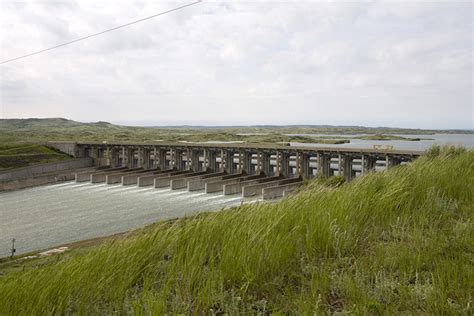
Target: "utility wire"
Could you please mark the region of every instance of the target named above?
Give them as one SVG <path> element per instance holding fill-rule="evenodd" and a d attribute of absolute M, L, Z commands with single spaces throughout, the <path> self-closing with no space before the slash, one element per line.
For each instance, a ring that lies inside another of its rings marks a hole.
<path fill-rule="evenodd" d="M 0 64 L 5 64 L 10 62 L 28 57 L 48 51 L 65 46 L 71 44 L 100 35 L 122 28 L 147 20 L 185 8 L 196 4 L 202 2 L 202 0 L 198 0 L 198 1 L 191 3 L 178 7 L 162 12 L 140 19 L 109 29 L 96 33 L 83 37 L 67 42 L 48 48 L 21 56 L 0 62 Z"/>

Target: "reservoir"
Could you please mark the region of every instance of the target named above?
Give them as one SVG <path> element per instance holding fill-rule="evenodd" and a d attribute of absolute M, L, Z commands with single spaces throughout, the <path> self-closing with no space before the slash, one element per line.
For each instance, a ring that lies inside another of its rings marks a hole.
<path fill-rule="evenodd" d="M 307 143 L 291 143 L 292 146 L 328 147 L 343 148 L 352 148 L 371 149 L 375 145 L 392 146 L 396 150 L 414 150 L 423 151 L 428 149 L 434 145 L 438 145 L 443 146 L 447 145 L 462 146 L 468 148 L 474 148 L 474 134 L 443 134 L 421 135 L 399 134 L 394 134 L 394 136 L 399 136 L 407 138 L 418 138 L 422 139 L 418 141 L 396 140 L 367 140 L 352 138 L 353 137 L 364 136 L 368 134 L 289 134 L 287 135 L 301 136 L 332 137 L 336 137 L 342 139 L 349 139 L 351 143 L 339 144 L 329 144 Z"/>
<path fill-rule="evenodd" d="M 0 193 L 0 258 L 10 255 L 11 239 L 16 238 L 17 254 L 44 249 L 62 244 L 113 234 L 144 226 L 162 220 L 186 216 L 199 212 L 208 211 L 217 211 L 228 207 L 240 205 L 243 200 L 242 195 L 225 196 L 220 192 L 213 194 L 207 194 L 202 191 L 192 192 L 186 190 L 177 190 L 135 187 L 116 185 L 67 182 L 59 184 Z M 245 199 L 245 201 L 255 201 L 256 199 Z"/>

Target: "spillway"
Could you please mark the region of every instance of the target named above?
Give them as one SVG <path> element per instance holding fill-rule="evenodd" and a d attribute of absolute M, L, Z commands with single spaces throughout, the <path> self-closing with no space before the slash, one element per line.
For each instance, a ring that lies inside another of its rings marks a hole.
<path fill-rule="evenodd" d="M 244 202 L 252 202 L 257 199 L 244 199 L 239 196 L 223 196 L 221 192 L 206 195 L 203 191 L 189 192 L 185 189 L 181 190 L 160 189 L 145 187 L 68 182 L 60 184 L 0 193 L 0 257 L 8 256 L 12 238 L 16 239 L 17 254 L 43 249 L 71 242 L 108 235 L 140 227 L 161 220 L 186 216 L 203 211 L 216 211 L 226 207 L 236 206 Z"/>

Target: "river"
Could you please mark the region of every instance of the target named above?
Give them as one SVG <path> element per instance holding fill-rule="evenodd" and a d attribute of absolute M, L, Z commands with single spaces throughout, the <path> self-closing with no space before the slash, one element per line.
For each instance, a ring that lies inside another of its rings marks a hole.
<path fill-rule="evenodd" d="M 44 249 L 66 243 L 108 235 L 144 226 L 160 220 L 181 217 L 204 211 L 216 211 L 226 207 L 239 205 L 243 201 L 241 196 L 224 196 L 221 192 L 214 194 L 207 194 L 202 191 L 192 192 L 185 190 L 178 190 L 147 188 L 128 186 L 67 182 L 59 184 L 0 193 L 0 257 L 8 256 L 12 238 L 16 239 L 17 254 Z"/>
<path fill-rule="evenodd" d="M 416 150 L 423 151 L 430 148 L 433 144 L 442 145 L 448 145 L 463 146 L 467 148 L 474 148 L 474 134 L 446 134 L 418 135 L 395 134 L 395 136 L 399 136 L 407 138 L 420 138 L 422 139 L 419 141 L 391 140 L 387 141 L 350 139 L 350 143 L 340 144 L 333 144 L 299 143 L 291 143 L 292 146 L 330 147 L 343 148 L 364 148 L 371 149 L 375 145 L 384 145 L 382 146 L 390 145 L 396 150 Z M 287 135 L 300 136 L 316 136 L 320 137 L 329 136 L 339 137 L 343 139 L 348 139 L 351 137 L 363 136 L 367 134 L 333 134 L 329 135 L 325 134 L 289 134 Z"/>

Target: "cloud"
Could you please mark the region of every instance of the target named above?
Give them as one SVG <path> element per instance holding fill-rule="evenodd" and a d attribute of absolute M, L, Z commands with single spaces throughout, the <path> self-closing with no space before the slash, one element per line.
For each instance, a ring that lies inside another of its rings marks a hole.
<path fill-rule="evenodd" d="M 355 124 L 442 128 L 473 128 L 472 35 L 472 2 L 424 2 L 378 1 L 354 2 L 301 1 L 289 2 L 246 1 L 204 1 L 198 5 L 43 54 L 0 66 L 0 97 L 2 117 L 64 116 L 77 120 L 140 121 L 152 124 L 290 124 L 295 123 L 318 124 Z M 187 3 L 183 1 L 76 1 L 60 2 L 38 1 L 18 2 L 7 0 L 0 4 L 0 37 L 2 61 L 11 58 L 125 23 Z"/>

